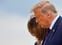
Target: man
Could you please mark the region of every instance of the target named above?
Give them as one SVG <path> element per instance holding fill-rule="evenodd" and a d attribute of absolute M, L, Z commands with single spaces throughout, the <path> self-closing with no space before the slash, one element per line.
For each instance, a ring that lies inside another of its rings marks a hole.
<path fill-rule="evenodd" d="M 33 9 L 34 15 L 35 15 L 37 20 L 39 24 L 40 26 L 41 24 L 41 27 L 45 28 L 49 28 L 48 34 L 46 36 L 43 42 L 43 45 L 62 45 L 62 17 L 58 15 L 57 16 L 57 12 L 54 6 L 50 3 L 46 1 L 44 3 L 42 2 L 43 3 L 38 5 L 40 6 L 38 6 Z"/>
<path fill-rule="evenodd" d="M 34 36 L 37 40 L 34 45 L 41 45 L 41 42 L 44 38 L 48 30 L 47 28 L 41 28 L 40 24 L 39 26 L 38 23 L 36 21 L 36 17 L 31 18 L 28 22 L 27 27 L 28 25 L 28 31 L 32 34 L 30 35 Z"/>

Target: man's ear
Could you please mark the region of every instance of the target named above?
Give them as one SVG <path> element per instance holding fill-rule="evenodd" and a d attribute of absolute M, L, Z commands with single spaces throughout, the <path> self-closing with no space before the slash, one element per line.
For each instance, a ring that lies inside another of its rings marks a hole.
<path fill-rule="evenodd" d="M 50 18 L 51 16 L 51 12 L 49 10 L 47 13 L 47 17 Z"/>
<path fill-rule="evenodd" d="M 49 14 L 47 14 L 47 17 L 50 18 L 52 16 Z"/>

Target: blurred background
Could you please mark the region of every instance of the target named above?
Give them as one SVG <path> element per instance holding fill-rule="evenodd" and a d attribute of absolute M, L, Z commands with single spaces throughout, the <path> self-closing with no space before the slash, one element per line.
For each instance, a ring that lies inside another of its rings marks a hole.
<path fill-rule="evenodd" d="M 30 14 L 30 11 L 33 6 L 34 5 L 40 1 L 42 0 L 0 0 L 0 45 L 34 45 L 35 40 L 34 36 L 33 38 L 28 31 L 27 27 L 27 23 L 30 17 L 29 12 Z M 57 10 L 59 15 L 62 15 L 62 0 L 50 0 L 50 2 L 56 6 Z"/>

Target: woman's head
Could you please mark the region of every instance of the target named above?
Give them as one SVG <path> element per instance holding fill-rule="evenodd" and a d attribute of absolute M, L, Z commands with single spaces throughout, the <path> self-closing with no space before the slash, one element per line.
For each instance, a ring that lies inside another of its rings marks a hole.
<path fill-rule="evenodd" d="M 31 18 L 28 22 L 28 31 L 39 40 L 43 40 L 43 39 L 46 34 L 46 33 L 48 30 L 44 28 L 40 28 L 42 27 L 36 22 L 36 17 Z"/>

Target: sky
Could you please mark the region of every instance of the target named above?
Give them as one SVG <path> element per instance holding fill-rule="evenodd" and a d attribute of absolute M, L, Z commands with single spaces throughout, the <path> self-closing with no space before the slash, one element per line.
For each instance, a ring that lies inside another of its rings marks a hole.
<path fill-rule="evenodd" d="M 32 35 L 31 37 L 31 35 L 28 31 L 27 27 L 27 23 L 30 17 L 29 13 L 31 9 L 33 6 L 34 5 L 40 1 L 42 0 L 0 0 L 0 45 L 34 45 L 35 39 Z M 54 4 L 58 12 L 58 15 L 62 15 L 61 11 L 62 13 L 62 0 L 50 0 L 51 3 Z"/>

